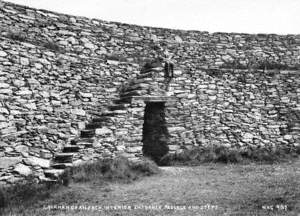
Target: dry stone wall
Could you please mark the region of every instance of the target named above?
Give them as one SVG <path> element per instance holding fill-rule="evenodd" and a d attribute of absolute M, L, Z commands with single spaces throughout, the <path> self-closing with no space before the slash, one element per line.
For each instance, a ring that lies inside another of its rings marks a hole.
<path fill-rule="evenodd" d="M 118 90 L 123 82 L 130 77 L 122 72 L 130 70 L 133 74 L 138 71 L 137 65 L 128 63 L 115 65 L 110 65 L 106 62 L 96 59 L 86 59 L 70 54 L 59 54 L 28 43 L 1 38 L 0 44 L 2 56 L 0 59 L 1 68 L 0 72 L 1 76 L 0 90 L 1 102 L 0 108 L 1 134 L 1 168 L 7 168 L 10 158 L 13 157 L 13 163 L 17 161 L 19 162 L 26 158 L 42 158 L 48 160 L 43 162 L 48 162 L 53 157 L 53 153 L 59 151 L 71 138 L 79 135 L 81 129 L 84 129 L 87 122 L 95 115 L 105 110 L 105 106 L 118 96 Z M 62 64 L 57 62 L 62 60 Z"/>
<path fill-rule="evenodd" d="M 155 56 L 155 52 L 151 48 L 152 43 L 159 43 L 166 42 L 168 48 L 174 55 L 174 57 L 178 64 L 187 67 L 196 68 L 200 66 L 245 67 L 250 66 L 259 67 L 266 59 L 270 67 L 295 68 L 299 63 L 299 49 L 300 35 L 285 35 L 263 34 L 253 35 L 249 34 L 227 33 L 217 33 L 209 34 L 208 32 L 175 30 L 146 27 L 117 23 L 113 23 L 100 20 L 77 17 L 55 13 L 43 10 L 37 10 L 27 7 L 1 2 L 1 35 L 12 35 L 17 34 L 15 38 L 27 41 L 36 44 L 40 44 L 48 48 L 59 49 L 61 52 L 68 51 L 84 56 L 91 56 L 104 58 L 113 56 L 128 61 L 135 61 L 139 63 L 142 58 Z"/>
<path fill-rule="evenodd" d="M 123 85 L 127 86 L 139 75 L 141 67 L 146 61 L 159 55 L 152 45 L 160 45 L 172 53 L 175 66 L 175 78 L 171 81 L 168 94 L 177 100 L 166 101 L 166 120 L 170 136 L 169 150 L 173 152 L 196 145 L 205 145 L 218 144 L 245 149 L 260 146 L 270 148 L 280 145 L 292 146 L 299 144 L 299 103 L 300 35 L 293 35 L 218 33 L 164 29 L 130 25 L 72 16 L 22 6 L 0 1 L 0 177 L 0 181 L 13 182 L 29 174 L 42 175 L 44 169 L 49 169 L 51 158 L 75 137 L 79 136 L 81 132 L 94 117 L 104 112 L 114 99 L 118 99 Z M 98 130 L 98 145 L 102 142 L 114 148 L 108 153 L 123 151 L 130 157 L 141 154 L 142 125 L 144 104 L 143 100 L 136 100 L 126 109 L 126 113 Z M 113 131 L 112 136 L 107 135 L 108 130 Z M 102 155 L 97 153 L 95 157 Z"/>
<path fill-rule="evenodd" d="M 172 141 L 177 144 L 170 149 L 178 150 L 181 142 L 182 148 L 188 148 L 195 145 L 224 145 L 233 148 L 243 149 L 247 151 L 259 147 L 270 149 L 280 146 L 290 146 L 299 145 L 299 134 L 300 118 L 299 102 L 300 82 L 299 71 L 282 71 L 278 70 L 264 71 L 257 70 L 253 71 L 243 70 L 232 70 L 226 69 L 222 70 L 201 70 L 196 73 L 190 74 L 182 74 L 172 82 L 170 90 L 177 99 L 176 103 L 168 106 L 169 109 L 167 113 L 168 117 L 167 122 L 172 125 L 168 130 L 173 134 Z"/>

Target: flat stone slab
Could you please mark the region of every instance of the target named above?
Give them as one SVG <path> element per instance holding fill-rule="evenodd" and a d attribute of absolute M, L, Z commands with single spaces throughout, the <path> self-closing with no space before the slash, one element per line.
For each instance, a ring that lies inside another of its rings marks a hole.
<path fill-rule="evenodd" d="M 75 153 L 79 151 L 80 150 L 80 146 L 74 145 L 68 145 L 64 146 L 64 147 L 62 152 L 65 153 Z"/>
<path fill-rule="evenodd" d="M 176 99 L 176 97 L 168 96 L 132 96 L 131 98 L 134 100 L 142 100 L 146 102 L 160 102 L 175 101 Z"/>
<path fill-rule="evenodd" d="M 52 166 L 51 167 L 55 169 L 64 169 L 68 167 L 72 167 L 74 165 L 71 163 L 54 163 L 50 165 Z"/>
<path fill-rule="evenodd" d="M 72 153 L 68 152 L 67 153 L 61 152 L 63 153 L 56 153 L 54 156 L 54 158 L 71 158 L 76 154 L 72 152 L 70 152 Z"/>
<path fill-rule="evenodd" d="M 49 178 L 53 177 L 56 178 L 64 172 L 64 169 L 47 169 L 49 170 L 45 170 L 44 173 L 46 177 L 51 177 Z"/>

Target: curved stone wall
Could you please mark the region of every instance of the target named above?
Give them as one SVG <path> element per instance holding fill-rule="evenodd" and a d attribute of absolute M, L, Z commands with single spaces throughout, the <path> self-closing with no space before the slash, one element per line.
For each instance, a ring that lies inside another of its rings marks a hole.
<path fill-rule="evenodd" d="M 92 118 L 105 111 L 112 101 L 119 98 L 122 86 L 137 77 L 141 68 L 145 61 L 158 55 L 154 45 L 160 45 L 172 53 L 175 64 L 175 77 L 170 84 L 169 95 L 175 97 L 175 101 L 166 102 L 166 120 L 170 136 L 170 151 L 175 151 L 197 145 L 218 144 L 247 149 L 259 146 L 270 148 L 280 145 L 292 146 L 299 145 L 300 111 L 299 101 L 300 35 L 258 35 L 231 33 L 212 33 L 196 31 L 185 31 L 137 26 L 59 14 L 0 1 L 0 137 L 0 181 L 13 182 L 30 173 L 41 175 L 50 165 L 50 159 L 74 138 L 78 136 Z M 141 144 L 142 124 L 128 126 L 129 128 L 136 127 L 139 139 L 137 143 Z M 136 117 L 133 111 L 128 111 L 127 119 L 143 117 L 142 112 Z M 138 152 L 142 147 L 132 145 Z M 129 152 L 136 153 L 130 148 Z"/>

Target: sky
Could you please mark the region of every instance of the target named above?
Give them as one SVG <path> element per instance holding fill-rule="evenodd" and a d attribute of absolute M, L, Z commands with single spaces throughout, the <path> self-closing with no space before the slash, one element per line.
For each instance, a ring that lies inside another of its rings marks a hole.
<path fill-rule="evenodd" d="M 300 34 L 300 0 L 4 0 L 11 2 L 37 8 L 50 10 L 67 14 L 82 16 L 109 21 L 114 21 L 131 24 L 187 30 L 194 30 L 214 32 L 262 33 L 287 34 Z"/>

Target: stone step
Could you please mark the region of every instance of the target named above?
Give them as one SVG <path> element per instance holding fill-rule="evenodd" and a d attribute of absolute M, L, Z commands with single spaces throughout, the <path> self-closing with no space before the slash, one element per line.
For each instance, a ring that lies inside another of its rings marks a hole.
<path fill-rule="evenodd" d="M 101 122 L 90 122 L 92 123 L 88 123 L 86 126 L 86 129 L 95 129 L 103 127 L 103 123 Z"/>
<path fill-rule="evenodd" d="M 153 80 L 152 78 L 139 78 L 141 79 L 137 79 L 132 82 L 132 85 L 141 84 L 150 84 L 154 81 Z"/>
<path fill-rule="evenodd" d="M 111 112 L 106 112 L 108 113 L 105 113 L 101 116 L 111 117 L 116 116 L 119 114 Z"/>
<path fill-rule="evenodd" d="M 118 99 L 114 100 L 111 101 L 115 104 L 130 104 L 130 100 L 121 98 Z"/>
<path fill-rule="evenodd" d="M 146 73 L 152 72 L 151 71 L 156 73 L 160 72 L 164 70 L 163 65 L 162 67 L 161 63 L 155 63 L 150 67 L 146 67 L 142 68 L 141 73 L 139 75 Z"/>
<path fill-rule="evenodd" d="M 75 144 L 76 145 L 80 147 L 80 146 L 87 147 L 93 147 L 93 143 L 96 141 L 92 138 L 81 138 L 77 139 L 73 141 Z"/>
<path fill-rule="evenodd" d="M 45 177 L 52 179 L 58 179 L 58 178 L 64 171 L 64 169 L 46 169 L 48 170 L 44 170 L 44 173 Z"/>
<path fill-rule="evenodd" d="M 87 142 L 82 142 L 78 143 L 79 146 L 83 148 L 89 148 L 93 147 L 93 143 Z"/>
<path fill-rule="evenodd" d="M 300 127 L 293 127 L 292 126 L 291 131 L 299 131 L 300 133 Z"/>
<path fill-rule="evenodd" d="M 102 116 L 103 115 L 103 111 L 90 111 L 89 113 L 94 116 Z"/>
<path fill-rule="evenodd" d="M 129 106 L 126 104 L 113 104 L 115 105 L 111 105 L 107 108 L 111 111 L 120 110 L 123 110 L 127 108 Z"/>
<path fill-rule="evenodd" d="M 125 92 L 121 94 L 121 97 L 138 96 L 142 96 L 147 94 L 148 92 L 147 90 L 143 89 L 141 90 L 134 90 Z"/>
<path fill-rule="evenodd" d="M 73 157 L 74 153 L 56 153 L 54 156 L 58 158 L 66 158 Z"/>
<path fill-rule="evenodd" d="M 138 84 L 134 84 L 128 87 L 125 92 L 127 92 L 135 90 L 148 89 L 151 84 L 149 83 L 136 83 Z"/>
<path fill-rule="evenodd" d="M 124 114 L 128 112 L 125 110 L 112 110 L 114 111 L 105 112 L 105 113 L 109 113 L 120 114 Z"/>
<path fill-rule="evenodd" d="M 94 136 L 95 134 L 95 130 L 93 129 L 84 129 L 86 130 L 81 130 L 81 134 L 80 137 L 85 138 L 90 138 Z"/>
<path fill-rule="evenodd" d="M 44 183 L 48 183 L 53 184 L 57 182 L 57 180 L 55 179 L 44 177 L 39 177 L 40 181 Z"/>
<path fill-rule="evenodd" d="M 152 68 L 151 67 L 147 68 L 143 67 L 145 68 L 142 68 L 140 74 L 138 76 L 142 74 L 146 73 L 146 74 L 151 72 L 152 70 Z"/>
<path fill-rule="evenodd" d="M 72 167 L 74 165 L 71 163 L 54 163 L 50 165 L 52 166 L 51 167 L 55 169 L 64 169 L 68 167 Z"/>
<path fill-rule="evenodd" d="M 153 96 L 149 95 L 147 96 L 134 96 L 131 98 L 136 99 L 143 100 L 147 102 L 173 102 L 177 100 L 172 96 Z"/>
<path fill-rule="evenodd" d="M 115 111 L 111 111 L 103 112 L 102 116 L 116 116 L 121 114 L 125 114 L 128 112 L 125 110 L 113 110 Z"/>
<path fill-rule="evenodd" d="M 154 77 L 152 76 L 158 73 L 157 72 L 152 70 L 148 70 L 148 71 L 143 72 L 145 73 L 139 74 L 137 75 L 136 79 L 150 78 Z"/>
<path fill-rule="evenodd" d="M 80 149 L 80 147 L 76 145 L 66 145 L 65 147 L 64 145 L 62 152 L 65 153 L 78 152 Z"/>
<path fill-rule="evenodd" d="M 72 141 L 72 145 L 78 145 L 78 143 L 85 142 L 93 143 L 95 141 L 94 138 L 78 138 L 73 140 Z"/>
<path fill-rule="evenodd" d="M 100 117 L 94 118 L 92 119 L 92 123 L 99 122 L 104 122 L 110 119 L 109 117 L 101 116 Z"/>
<path fill-rule="evenodd" d="M 58 153 L 54 155 L 54 157 L 53 161 L 63 163 L 72 162 L 74 153 Z"/>

